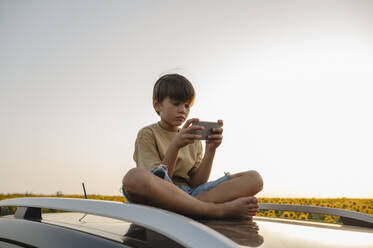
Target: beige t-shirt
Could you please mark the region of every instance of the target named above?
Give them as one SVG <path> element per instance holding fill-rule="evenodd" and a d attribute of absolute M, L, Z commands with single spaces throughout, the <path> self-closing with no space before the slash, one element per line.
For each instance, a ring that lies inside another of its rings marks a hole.
<path fill-rule="evenodd" d="M 165 155 L 172 140 L 177 133 L 165 130 L 157 123 L 142 128 L 139 132 L 135 144 L 135 151 L 133 157 L 137 167 L 143 168 L 149 171 L 159 165 L 164 158 Z M 172 178 L 174 183 L 188 184 L 190 178 L 189 177 L 188 172 L 194 167 L 198 167 L 202 159 L 202 153 L 203 153 L 201 141 L 199 140 L 180 149 L 176 160 L 174 174 Z"/>

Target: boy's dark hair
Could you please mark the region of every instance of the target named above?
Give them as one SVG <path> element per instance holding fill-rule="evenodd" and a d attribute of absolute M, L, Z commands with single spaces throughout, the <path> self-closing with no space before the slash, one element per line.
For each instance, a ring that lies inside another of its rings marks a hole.
<path fill-rule="evenodd" d="M 194 101 L 195 95 L 195 91 L 190 81 L 183 76 L 178 74 L 166 74 L 158 79 L 155 84 L 153 90 L 153 101 L 155 100 L 160 103 L 167 97 L 173 100 L 184 102 L 188 102 L 192 106 Z"/>

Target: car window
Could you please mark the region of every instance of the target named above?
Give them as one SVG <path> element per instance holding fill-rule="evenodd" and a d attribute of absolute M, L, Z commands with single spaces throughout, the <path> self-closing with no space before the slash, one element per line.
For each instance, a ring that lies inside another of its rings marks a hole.
<path fill-rule="evenodd" d="M 147 247 L 155 247 L 153 248 L 160 247 L 178 248 L 182 248 L 184 247 L 171 239 L 163 235 L 135 224 L 131 224 L 127 232 L 124 236 L 124 243 L 127 245 L 134 245 L 133 241 L 141 241 Z M 140 247 L 138 246 L 133 246 L 136 247 Z M 137 245 L 139 244 L 134 244 Z"/>

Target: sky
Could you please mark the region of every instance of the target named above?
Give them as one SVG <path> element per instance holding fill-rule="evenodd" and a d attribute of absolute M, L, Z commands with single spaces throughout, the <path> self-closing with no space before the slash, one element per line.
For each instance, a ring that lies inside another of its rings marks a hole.
<path fill-rule="evenodd" d="M 373 2 L 368 0 L 280 1 L 275 0 L 255 1 L 182 0 L 178 1 L 112 1 L 82 0 L 52 1 L 0 0 L 0 193 L 14 193 L 55 194 L 59 191 L 65 194 L 83 194 L 81 183 L 85 182 L 87 194 L 120 195 L 121 180 L 127 171 L 136 166 L 132 158 L 136 136 L 139 129 L 159 120 L 152 106 L 152 89 L 156 80 L 165 73 L 180 73 L 191 81 L 197 93 L 195 103 L 188 117 L 207 121 L 224 120 L 224 139 L 216 154 L 210 180 L 216 179 L 227 171 L 234 173 L 249 170 L 257 170 L 264 178 L 264 188 L 258 197 L 373 197 L 372 167 L 373 163 L 373 67 Z"/>

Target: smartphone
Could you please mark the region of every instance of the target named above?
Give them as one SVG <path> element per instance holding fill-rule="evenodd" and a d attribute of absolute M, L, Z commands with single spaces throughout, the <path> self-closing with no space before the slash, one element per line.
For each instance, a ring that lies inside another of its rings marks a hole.
<path fill-rule="evenodd" d="M 213 128 L 217 128 L 220 127 L 218 122 L 211 122 L 202 121 L 192 124 L 195 125 L 204 126 L 205 129 L 203 130 L 196 130 L 192 133 L 196 134 L 201 135 L 200 141 L 201 140 L 206 140 L 208 136 L 214 134 L 212 131 Z"/>

